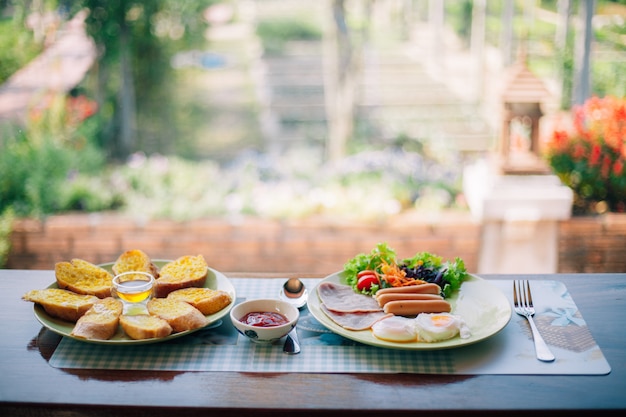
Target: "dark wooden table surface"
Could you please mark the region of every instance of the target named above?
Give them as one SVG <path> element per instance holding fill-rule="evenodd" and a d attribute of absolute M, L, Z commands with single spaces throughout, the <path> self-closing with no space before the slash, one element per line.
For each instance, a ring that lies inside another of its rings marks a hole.
<path fill-rule="evenodd" d="M 568 415 L 585 410 L 600 414 L 621 414 L 626 408 L 626 274 L 579 274 L 535 275 L 529 279 L 554 279 L 564 281 L 612 369 L 610 374 L 603 376 L 519 376 L 497 375 L 464 376 L 353 374 L 261 374 L 257 373 L 85 370 L 66 370 L 54 368 L 47 363 L 60 338 L 41 326 L 34 317 L 32 304 L 21 300 L 21 296 L 30 289 L 43 288 L 55 281 L 52 271 L 0 270 L 0 319 L 2 330 L 0 341 L 0 415 L 5 416 L 185 416 L 233 415 L 252 414 L 262 416 L 323 414 L 332 411 L 347 415 L 505 415 Z M 487 279 L 510 279 L 519 277 L 511 275 L 483 275 Z M 242 277 L 233 273 L 229 277 Z"/>

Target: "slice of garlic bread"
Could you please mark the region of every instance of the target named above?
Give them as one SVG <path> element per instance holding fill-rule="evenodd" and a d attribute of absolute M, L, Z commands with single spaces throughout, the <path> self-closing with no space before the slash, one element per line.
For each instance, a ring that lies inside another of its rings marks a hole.
<path fill-rule="evenodd" d="M 202 255 L 193 256 L 187 255 L 179 258 L 163 266 L 159 272 L 159 277 L 155 282 L 154 291 L 155 297 L 160 298 L 165 297 L 173 291 L 184 288 L 195 287 L 203 287 L 205 283 L 208 273 L 208 265 Z"/>
<path fill-rule="evenodd" d="M 205 315 L 213 314 L 221 310 L 230 304 L 232 300 L 231 296 L 227 292 L 219 290 L 215 290 L 207 288 L 184 288 L 179 290 L 176 290 L 168 294 L 167 298 L 170 299 L 180 300 L 192 305 Z"/>
<path fill-rule="evenodd" d="M 206 326 L 209 321 L 199 310 L 189 304 L 182 301 L 164 298 L 155 298 L 150 300 L 147 304 L 149 314 L 159 317 L 169 323 L 174 332 L 178 332 L 196 329 Z"/>
<path fill-rule="evenodd" d="M 113 275 L 103 268 L 81 259 L 72 259 L 71 262 L 59 262 L 55 264 L 55 275 L 58 287 L 63 289 L 67 289 L 78 294 L 94 295 L 100 298 L 105 298 L 111 296 L 112 283 Z"/>
<path fill-rule="evenodd" d="M 158 269 L 149 256 L 144 251 L 137 249 L 133 249 L 125 252 L 120 255 L 112 267 L 113 273 L 116 275 L 127 272 L 136 271 L 151 273 L 156 279 L 159 276 Z"/>
<path fill-rule="evenodd" d="M 48 315 L 70 322 L 75 322 L 89 310 L 100 299 L 93 295 L 85 295 L 77 294 L 69 290 L 53 288 L 39 290 L 32 290 L 25 294 L 22 298 L 27 301 L 33 302 L 42 306 Z"/>
<path fill-rule="evenodd" d="M 107 297 L 98 301 L 81 317 L 80 317 L 71 333 L 72 336 L 88 339 L 107 340 L 111 338 L 116 333 L 119 324 L 119 320 L 123 310 L 123 306 L 122 302 L 111 297 Z"/>
<path fill-rule="evenodd" d="M 147 314 L 140 314 L 136 315 L 122 315 L 120 318 L 120 324 L 127 335 L 134 340 L 139 340 L 155 338 L 162 338 L 170 335 L 173 330 L 167 321 L 159 317 Z"/>

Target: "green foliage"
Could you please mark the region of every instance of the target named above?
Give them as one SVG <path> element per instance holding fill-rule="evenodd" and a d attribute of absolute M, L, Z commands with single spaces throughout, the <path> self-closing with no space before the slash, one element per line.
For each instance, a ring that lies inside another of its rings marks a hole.
<path fill-rule="evenodd" d="M 318 26 L 311 21 L 304 18 L 273 18 L 260 21 L 257 26 L 257 34 L 260 38 L 266 53 L 271 54 L 280 54 L 284 49 L 287 42 L 297 40 L 316 40 L 321 39 L 322 33 Z"/>
<path fill-rule="evenodd" d="M 30 140 L 22 134 L 5 141 L 3 145 L 3 150 L 0 154 L 0 212 L 11 207 L 17 215 L 43 215 L 71 209 L 71 205 L 76 205 L 76 200 L 67 196 L 68 190 L 67 186 L 83 175 L 96 175 L 104 163 L 104 159 L 98 150 L 90 146 L 85 146 L 81 149 L 65 145 L 49 137 L 43 138 L 39 141 Z M 92 209 L 101 210 L 110 207 L 110 204 L 105 203 L 98 206 L 89 205 Z M 91 193 L 100 193 L 99 188 L 94 188 Z"/>
<path fill-rule="evenodd" d="M 143 140 L 163 143 L 176 134 L 176 121 L 174 117 L 172 98 L 175 86 L 170 60 L 173 53 L 203 44 L 206 27 L 203 11 L 216 0 L 181 1 L 175 0 L 131 1 L 81 0 L 72 3 L 73 12 L 85 7 L 90 10 L 86 23 L 88 34 L 92 36 L 102 54 L 99 59 L 98 80 L 94 84 L 101 101 L 102 118 L 106 123 L 99 132 L 98 141 L 106 146 L 111 154 L 122 159 L 138 149 Z M 131 137 L 124 137 L 120 132 L 131 132 Z"/>
<path fill-rule="evenodd" d="M 60 95 L 50 94 L 40 97 L 37 108 L 32 108 L 28 115 L 28 126 L 25 130 L 17 129 L 3 132 L 0 157 L 0 212 L 10 207 L 18 215 L 27 216 L 31 215 L 38 216 L 79 208 L 87 210 L 101 210 L 114 206 L 114 200 L 104 201 L 101 197 L 94 202 L 94 197 L 103 194 L 106 187 L 93 187 L 90 197 L 85 191 L 77 191 L 84 176 L 98 176 L 106 161 L 105 156 L 92 140 L 93 134 L 99 127 L 98 119 L 92 116 L 97 108 L 94 102 L 84 96 L 66 97 Z"/>
<path fill-rule="evenodd" d="M 60 189 L 58 202 L 61 211 L 79 211 L 94 212 L 111 209 L 119 209 L 125 202 L 124 197 L 105 176 L 97 176 L 75 175 L 63 183 Z"/>
<path fill-rule="evenodd" d="M 462 1 L 446 2 L 445 7 L 446 8 L 445 12 L 449 22 L 455 32 L 463 42 L 465 46 L 469 46 L 471 31 L 472 7 L 472 0 L 464 0 Z"/>
<path fill-rule="evenodd" d="M 10 236 L 12 231 L 12 227 L 15 215 L 12 209 L 7 209 L 0 213 L 0 268 L 3 268 L 5 266 L 11 246 L 10 243 Z"/>
<path fill-rule="evenodd" d="M 4 83 L 8 78 L 30 61 L 41 51 L 42 45 L 35 42 L 31 31 L 27 30 L 24 26 L 13 20 L 4 18 L 6 19 L 0 19 L 0 84 Z"/>

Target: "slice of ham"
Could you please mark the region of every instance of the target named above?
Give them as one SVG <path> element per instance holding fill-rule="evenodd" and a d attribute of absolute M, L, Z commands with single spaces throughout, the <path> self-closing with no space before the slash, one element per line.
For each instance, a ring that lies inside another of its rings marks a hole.
<path fill-rule="evenodd" d="M 338 284 L 330 282 L 323 282 L 318 285 L 318 294 L 321 301 L 327 309 L 340 313 L 373 312 L 382 311 L 382 309 L 373 297 L 362 294 L 356 293 L 350 286 Z"/>
<path fill-rule="evenodd" d="M 387 314 L 382 311 L 354 312 L 345 313 L 334 311 L 329 309 L 323 304 L 321 304 L 321 308 L 330 319 L 340 326 L 348 330 L 359 331 L 368 329 L 381 319 L 394 315 L 392 314 Z"/>

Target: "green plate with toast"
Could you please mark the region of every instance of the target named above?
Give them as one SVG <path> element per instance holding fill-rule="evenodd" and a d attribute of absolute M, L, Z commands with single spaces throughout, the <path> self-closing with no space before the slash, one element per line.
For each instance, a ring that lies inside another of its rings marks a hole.
<path fill-rule="evenodd" d="M 231 303 L 221 310 L 213 314 L 207 315 L 208 322 L 207 326 L 201 328 L 174 333 L 166 337 L 137 340 L 129 338 L 120 326 L 114 336 L 107 340 L 100 340 L 79 338 L 72 335 L 71 333 L 74 327 L 75 323 L 62 320 L 51 316 L 45 311 L 43 307 L 37 304 L 34 305 L 34 314 L 38 321 L 46 328 L 62 336 L 71 338 L 82 342 L 109 345 L 134 345 L 155 343 L 159 343 L 188 335 L 197 331 L 209 328 L 218 324 L 220 320 L 230 312 L 236 301 L 236 292 L 234 287 L 228 278 L 220 272 L 209 267 L 206 281 L 204 287 L 216 290 L 223 290 L 231 296 Z M 159 269 L 164 265 L 170 262 L 170 260 L 152 260 Z M 99 266 L 111 272 L 114 263 L 99 264 Z M 57 282 L 53 282 L 48 288 L 58 288 Z"/>

